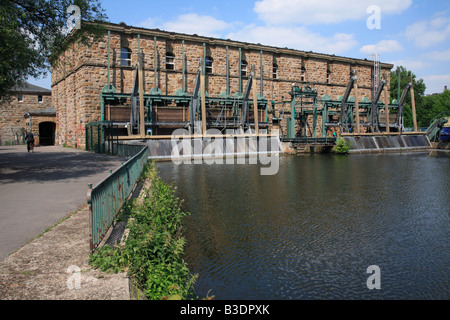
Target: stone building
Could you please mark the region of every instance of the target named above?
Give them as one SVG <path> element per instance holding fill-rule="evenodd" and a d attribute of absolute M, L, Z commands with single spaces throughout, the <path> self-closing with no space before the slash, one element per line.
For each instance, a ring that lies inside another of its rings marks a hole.
<path fill-rule="evenodd" d="M 130 105 L 123 101 L 121 106 L 102 107 L 101 93 L 112 86 L 115 93 L 122 94 L 131 94 L 135 80 L 135 69 L 138 58 L 138 51 L 144 54 L 144 89 L 146 94 L 152 93 L 170 97 L 180 91 L 192 95 L 198 68 L 202 59 L 205 64 L 206 91 L 209 97 L 220 97 L 227 91 L 232 99 L 244 90 L 253 64 L 255 69 L 255 80 L 253 85 L 257 88 L 259 97 L 274 103 L 274 108 L 282 108 L 282 102 L 290 99 L 289 94 L 294 83 L 300 86 L 308 84 L 316 88 L 318 98 L 327 95 L 335 100 L 344 94 L 353 69 L 357 72 L 359 93 L 360 98 L 365 97 L 371 99 L 374 74 L 374 61 L 364 60 L 235 41 L 169 32 L 156 29 L 146 29 L 128 26 L 124 24 L 107 24 L 108 33 L 100 40 L 88 47 L 80 43 L 75 43 L 59 57 L 57 66 L 52 69 L 52 97 L 57 116 L 56 143 L 85 148 L 85 127 L 88 123 L 103 120 L 118 120 L 121 114 L 128 116 L 129 111 L 120 112 L 120 107 L 125 108 Z M 386 88 L 389 88 L 391 64 L 380 63 L 381 77 L 386 77 Z M 320 114 L 317 121 L 323 123 Z M 183 119 L 188 116 L 183 110 Z"/>
<path fill-rule="evenodd" d="M 24 143 L 25 132 L 31 130 L 35 136 L 36 144 L 50 145 L 54 144 L 55 131 L 56 127 L 56 112 L 52 107 L 52 103 L 51 90 L 40 87 L 24 82 L 22 85 L 14 87 L 10 92 L 9 97 L 3 97 L 0 102 L 0 145 L 5 145 L 20 144 Z"/>

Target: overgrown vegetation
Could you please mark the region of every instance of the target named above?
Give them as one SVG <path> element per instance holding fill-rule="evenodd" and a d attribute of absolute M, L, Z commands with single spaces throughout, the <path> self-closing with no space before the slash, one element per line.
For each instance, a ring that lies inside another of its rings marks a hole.
<path fill-rule="evenodd" d="M 136 281 L 145 293 L 147 298 L 151 300 L 172 299 L 193 299 L 193 287 L 196 277 L 191 274 L 183 258 L 185 242 L 182 232 L 182 220 L 187 214 L 181 208 L 182 201 L 175 194 L 176 188 L 162 181 L 153 165 L 147 165 L 143 173 L 144 179 L 151 179 L 151 187 L 144 190 L 145 196 L 142 204 L 137 205 L 135 201 L 124 205 L 122 215 L 132 218 L 128 225 L 130 232 L 124 247 L 114 246 L 104 246 L 90 257 L 90 264 L 104 271 L 111 272 L 127 272 L 130 277 Z"/>
<path fill-rule="evenodd" d="M 339 137 L 336 143 L 336 145 L 333 149 L 333 151 L 339 154 L 347 154 L 349 151 L 351 147 L 351 143 L 345 140 L 344 138 L 340 137 Z"/>

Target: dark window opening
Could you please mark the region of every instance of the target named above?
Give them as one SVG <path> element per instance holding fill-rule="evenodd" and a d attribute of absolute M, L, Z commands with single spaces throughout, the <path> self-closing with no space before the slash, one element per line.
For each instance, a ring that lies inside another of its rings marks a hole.
<path fill-rule="evenodd" d="M 127 48 L 122 48 L 120 54 L 120 65 L 124 67 L 130 67 L 131 65 L 131 50 L 130 50 Z"/>
<path fill-rule="evenodd" d="M 175 70 L 175 55 L 173 53 L 169 52 L 167 52 L 166 55 L 166 70 Z"/>

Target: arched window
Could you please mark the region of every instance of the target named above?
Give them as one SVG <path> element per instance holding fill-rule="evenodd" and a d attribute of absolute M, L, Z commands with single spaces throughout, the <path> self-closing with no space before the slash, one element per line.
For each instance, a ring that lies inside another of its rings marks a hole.
<path fill-rule="evenodd" d="M 213 61 L 212 57 L 207 56 L 205 60 L 205 70 L 206 74 L 212 74 L 213 72 Z"/>
<path fill-rule="evenodd" d="M 131 66 L 131 50 L 127 48 L 121 48 L 120 55 L 120 66 L 129 67 Z"/>
<path fill-rule="evenodd" d="M 174 70 L 175 68 L 175 55 L 171 52 L 167 52 L 166 55 L 166 70 Z"/>
<path fill-rule="evenodd" d="M 246 77 L 247 75 L 247 68 L 248 64 L 247 61 L 243 60 L 241 62 L 241 76 Z"/>
<path fill-rule="evenodd" d="M 277 79 L 278 77 L 278 65 L 274 63 L 273 66 L 273 79 Z"/>

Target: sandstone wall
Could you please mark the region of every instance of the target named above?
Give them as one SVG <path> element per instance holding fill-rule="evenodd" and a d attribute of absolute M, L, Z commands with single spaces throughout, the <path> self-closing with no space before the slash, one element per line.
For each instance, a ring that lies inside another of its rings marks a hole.
<path fill-rule="evenodd" d="M 186 58 L 186 84 L 188 93 L 192 93 L 199 64 L 204 55 L 213 58 L 212 73 L 206 75 L 206 89 L 210 96 L 217 96 L 226 90 L 226 54 L 228 45 L 230 95 L 244 90 L 253 64 L 255 65 L 256 77 L 254 84 L 260 93 L 261 77 L 261 53 L 262 51 L 263 95 L 268 100 L 278 102 L 290 99 L 289 93 L 293 84 L 312 83 L 317 89 L 319 99 L 326 94 L 335 99 L 344 93 L 350 77 L 350 71 L 356 68 L 358 77 L 359 97 L 371 98 L 372 72 L 373 65 L 368 61 L 331 56 L 224 40 L 185 35 L 166 32 L 111 25 L 110 49 L 110 82 L 119 93 L 131 93 L 133 87 L 139 42 L 138 35 L 140 33 L 140 48 L 144 55 L 144 85 L 146 94 L 157 85 L 164 95 L 174 95 L 177 90 L 182 89 L 183 41 Z M 100 99 L 100 92 L 108 82 L 108 38 L 105 34 L 103 39 L 88 47 L 76 43 L 60 57 L 58 66 L 52 70 L 53 104 L 57 111 L 57 143 L 84 148 L 85 128 L 86 123 L 101 120 Z M 121 66 L 120 48 L 127 48 L 131 50 L 131 66 Z M 243 61 L 247 61 L 247 76 L 242 77 L 242 86 L 239 85 L 239 47 Z M 166 56 L 169 52 L 174 54 L 174 70 L 166 69 Z M 383 65 L 382 73 L 388 75 L 388 89 L 390 81 L 390 65 Z M 273 65 L 278 66 L 276 78 L 273 77 Z M 305 82 L 302 82 L 302 66 L 305 70 Z M 321 115 L 317 118 L 321 126 Z M 155 57 L 155 36 L 156 38 L 156 60 Z M 282 104 L 276 104 L 277 108 Z"/>
<path fill-rule="evenodd" d="M 52 100 L 50 94 L 41 94 L 35 93 L 31 94 L 23 93 L 23 97 L 22 102 L 18 101 L 18 93 L 14 93 L 9 97 L 9 101 L 5 96 L 0 103 L 0 145 L 15 144 L 20 144 L 24 142 L 23 138 L 25 130 L 29 130 L 29 128 L 26 124 L 25 114 L 32 111 L 37 111 L 51 108 Z M 38 137 L 39 131 L 33 127 L 33 134 Z M 38 102 L 38 95 L 42 95 L 42 102 Z"/>

